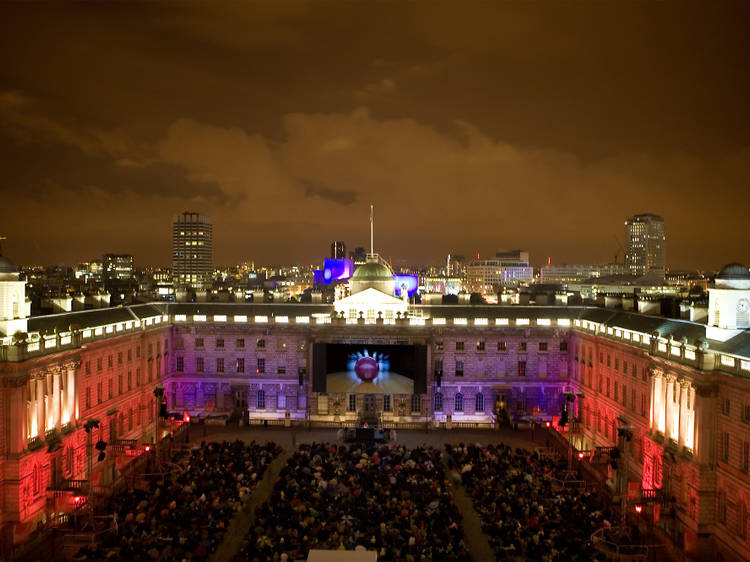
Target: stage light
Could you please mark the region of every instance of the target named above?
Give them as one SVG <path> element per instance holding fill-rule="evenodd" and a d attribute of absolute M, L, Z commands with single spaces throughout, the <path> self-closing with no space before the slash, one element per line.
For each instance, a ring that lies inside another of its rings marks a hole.
<path fill-rule="evenodd" d="M 551 427 L 551 422 L 549 421 L 548 420 L 545 424 L 545 425 L 547 428 Z"/>
<path fill-rule="evenodd" d="M 642 510 L 642 506 L 638 504 L 636 505 L 635 506 L 635 510 L 637 514 L 641 514 Z"/>
<path fill-rule="evenodd" d="M 583 452 L 578 452 L 578 458 L 579 460 L 583 460 L 585 455 Z"/>

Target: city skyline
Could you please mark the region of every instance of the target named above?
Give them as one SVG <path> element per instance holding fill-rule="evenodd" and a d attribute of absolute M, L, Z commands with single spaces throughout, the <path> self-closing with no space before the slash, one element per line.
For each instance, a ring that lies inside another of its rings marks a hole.
<path fill-rule="evenodd" d="M 313 9 L 302 3 L 277 4 L 52 6 L 2 5 L 0 43 L 6 56 L 0 69 L 0 153 L 5 173 L 2 181 L 4 252 L 20 264 L 74 263 L 110 252 L 134 254 L 138 266 L 170 264 L 170 217 L 189 208 L 214 217 L 215 263 L 315 263 L 326 254 L 331 240 L 344 240 L 349 248 L 366 245 L 369 203 L 377 208 L 377 250 L 396 265 L 441 263 L 447 253 L 488 256 L 504 248 L 526 248 L 535 267 L 547 263 L 604 263 L 625 249 L 624 219 L 639 212 L 664 216 L 669 250 L 666 267 L 716 270 L 728 261 L 750 262 L 743 210 L 750 202 L 746 54 L 749 44 L 741 22 L 747 21 L 748 6 L 732 2 L 708 13 L 699 6 L 650 5 L 565 7 L 518 5 L 456 7 L 450 4 L 369 6 L 332 2 Z"/>

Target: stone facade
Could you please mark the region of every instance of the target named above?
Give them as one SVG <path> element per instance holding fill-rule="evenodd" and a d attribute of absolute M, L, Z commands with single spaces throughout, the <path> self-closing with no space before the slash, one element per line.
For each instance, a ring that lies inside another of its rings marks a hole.
<path fill-rule="evenodd" d="M 615 497 L 622 490 L 631 504 L 643 503 L 643 512 L 688 559 L 750 559 L 746 522 L 750 497 L 750 359 L 741 353 L 748 341 L 706 342 L 704 325 L 584 307 L 466 306 L 410 306 L 409 317 L 386 321 L 340 318 L 329 305 L 224 305 L 203 303 L 78 312 L 30 321 L 31 331 L 43 321 L 71 327 L 40 338 L 30 334 L 28 341 L 2 340 L 0 368 L 3 383 L 0 410 L 4 431 L 0 432 L 4 540 L 16 540 L 30 526 L 62 509 L 49 495 L 63 480 L 87 478 L 87 418 L 101 420 L 93 438 L 113 443 L 127 439 L 150 444 L 154 439 L 154 387 L 163 385 L 169 411 L 201 416 L 227 416 L 233 411 L 247 412 L 250 421 L 337 426 L 354 423 L 362 410 L 375 411 L 383 422 L 396 427 L 449 428 L 461 424 L 493 428 L 502 409 L 517 417 L 557 420 L 566 403 L 570 422 L 562 434 L 580 451 Z M 426 392 L 416 395 L 319 393 L 312 390 L 314 345 L 351 342 L 426 346 Z M 93 483 L 102 486 L 130 458 L 112 453 L 102 462 L 94 461 Z M 621 450 L 616 470 L 607 464 L 603 451 Z"/>

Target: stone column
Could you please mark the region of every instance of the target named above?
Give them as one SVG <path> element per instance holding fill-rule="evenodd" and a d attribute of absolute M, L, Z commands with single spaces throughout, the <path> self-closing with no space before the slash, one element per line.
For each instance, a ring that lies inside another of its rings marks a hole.
<path fill-rule="evenodd" d="M 78 418 L 77 407 L 77 393 L 76 384 L 75 369 L 68 366 L 65 370 L 66 375 L 65 396 L 65 400 L 64 413 L 62 421 L 64 423 L 69 423 Z"/>
<path fill-rule="evenodd" d="M 690 385 L 689 381 L 685 379 L 679 379 L 679 427 L 678 444 L 680 449 L 685 446 L 685 439 L 687 431 L 688 413 L 688 397 Z"/>
<path fill-rule="evenodd" d="M 43 437 L 46 429 L 45 422 L 44 401 L 44 382 L 43 378 L 36 378 L 35 383 L 35 389 L 36 399 L 35 403 L 36 407 L 36 419 L 38 434 L 39 437 Z"/>
<path fill-rule="evenodd" d="M 61 425 L 61 381 L 62 374 L 60 369 L 56 369 L 53 373 L 52 378 L 53 383 L 52 400 L 52 421 L 55 428 L 59 429 Z"/>
<path fill-rule="evenodd" d="M 665 437 L 671 441 L 676 441 L 679 428 L 679 405 L 675 401 L 675 378 L 672 374 L 665 377 L 666 389 L 666 405 L 665 409 L 666 413 L 666 430 Z"/>
<path fill-rule="evenodd" d="M 660 432 L 666 436 L 666 423 L 665 400 L 665 378 L 661 371 L 655 370 L 652 373 L 652 429 Z"/>

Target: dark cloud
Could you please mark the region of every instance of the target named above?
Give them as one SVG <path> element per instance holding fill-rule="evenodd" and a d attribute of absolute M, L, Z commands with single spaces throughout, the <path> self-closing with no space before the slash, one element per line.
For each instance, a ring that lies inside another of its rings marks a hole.
<path fill-rule="evenodd" d="M 343 205 L 350 205 L 354 203 L 358 200 L 357 193 L 353 190 L 340 190 L 332 189 L 320 186 L 315 186 L 311 184 L 307 184 L 305 187 L 305 195 L 309 197 L 318 197 Z"/>

